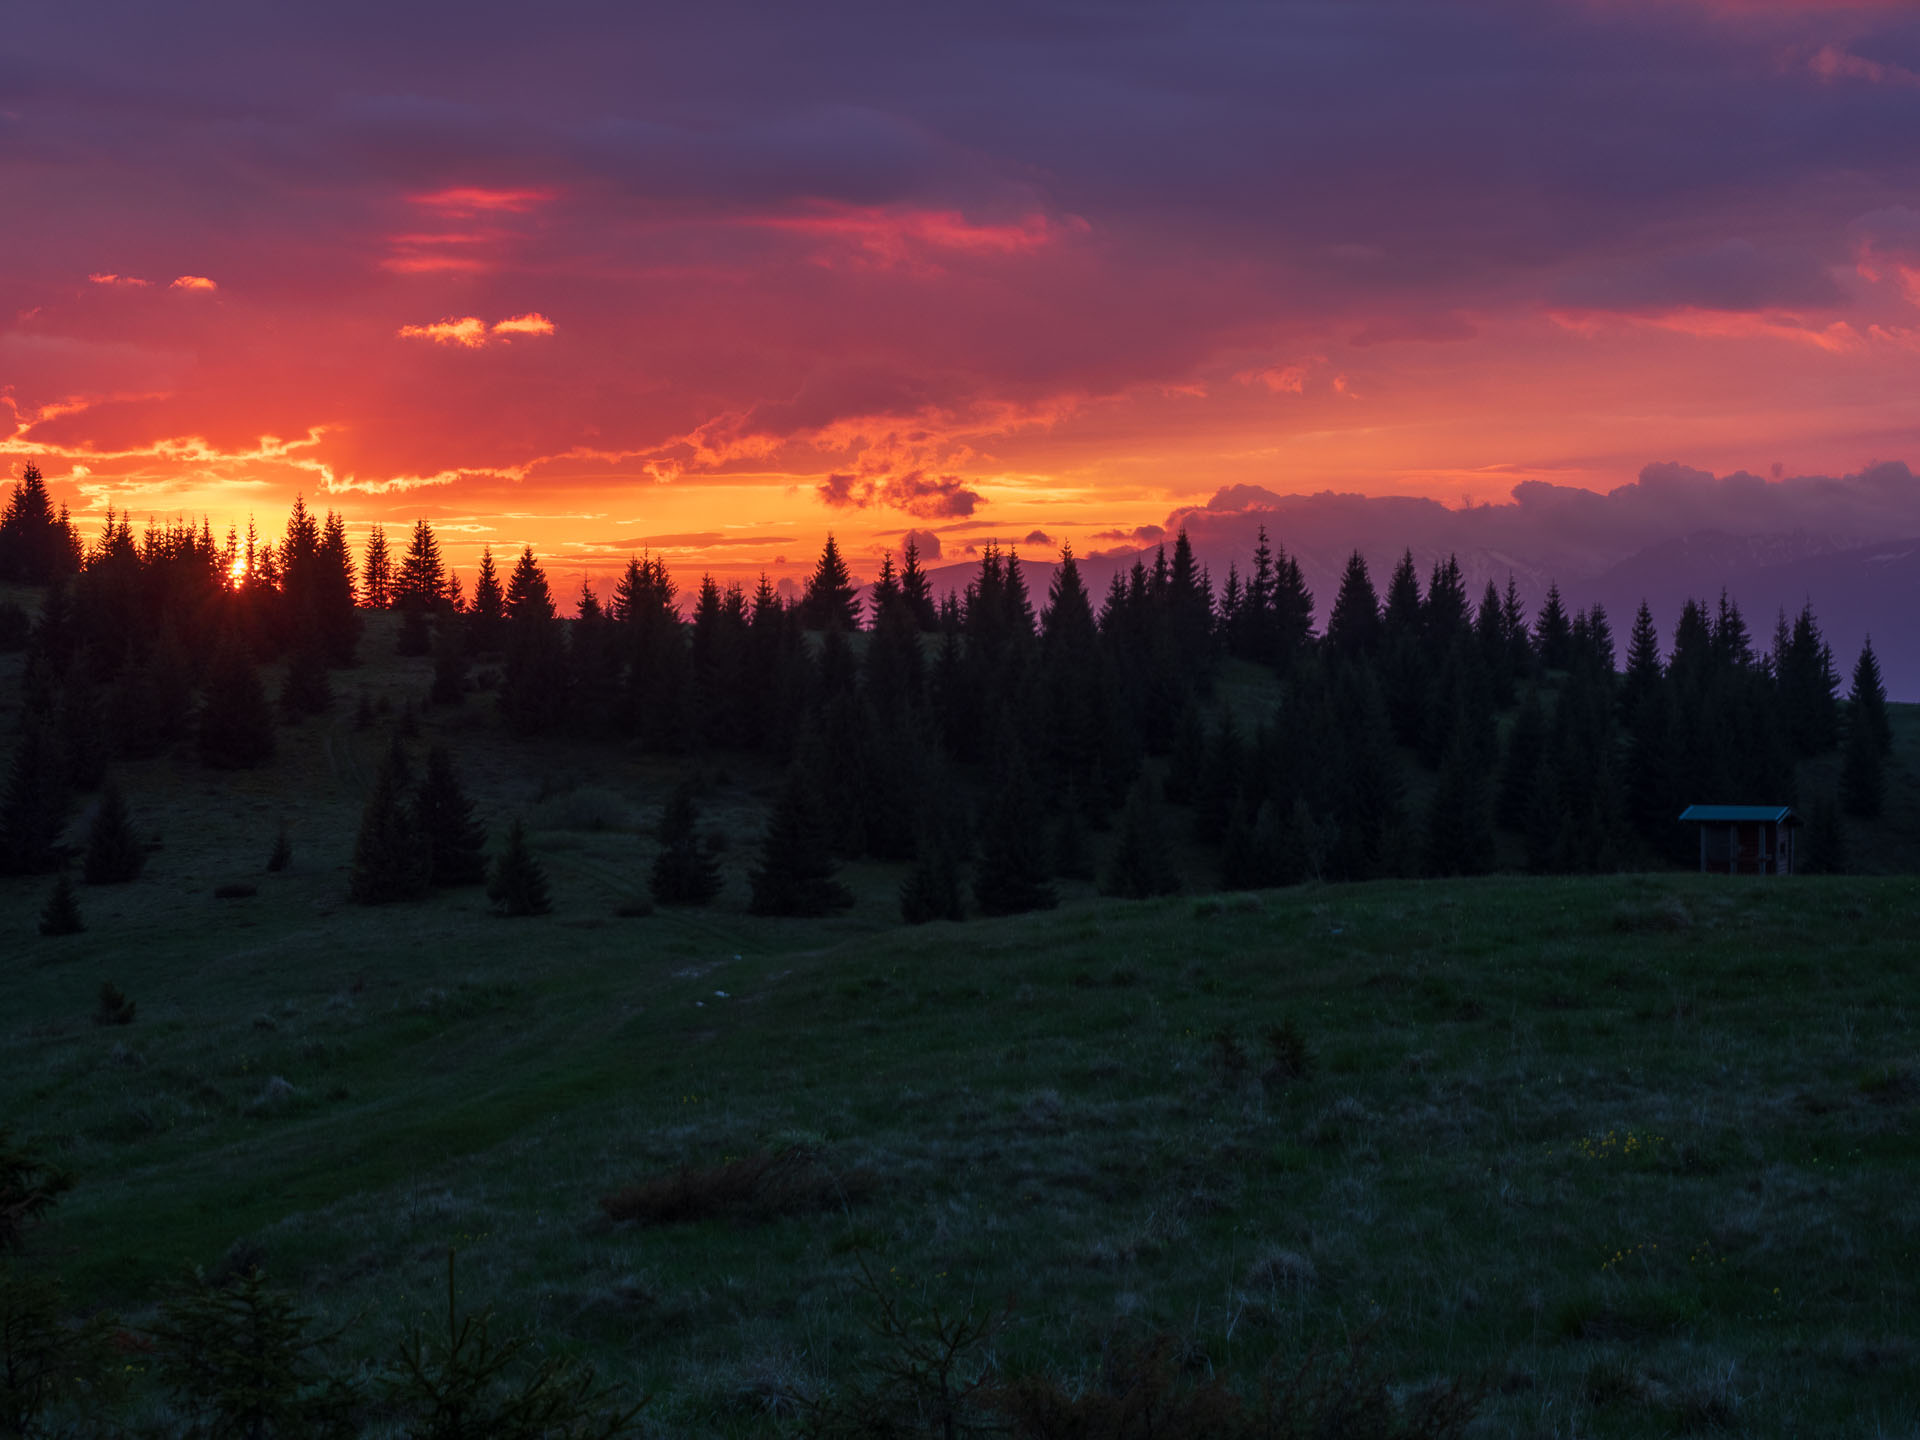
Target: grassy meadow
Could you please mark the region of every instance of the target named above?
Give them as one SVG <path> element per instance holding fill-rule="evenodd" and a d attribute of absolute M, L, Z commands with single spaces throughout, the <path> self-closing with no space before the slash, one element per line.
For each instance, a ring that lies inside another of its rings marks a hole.
<path fill-rule="evenodd" d="M 524 814 L 555 889 L 553 916 L 504 921 L 472 890 L 374 910 L 344 900 L 358 810 L 389 732 L 352 724 L 360 688 L 396 708 L 426 690 L 428 662 L 384 660 L 337 678 L 334 715 L 285 729 L 270 768 L 226 776 L 179 758 L 116 768 L 139 829 L 159 843 L 132 885 L 79 890 L 87 932 L 55 940 L 34 933 L 46 878 L 0 880 L 0 1123 L 50 1148 L 78 1184 L 33 1240 L 34 1263 L 59 1268 L 77 1301 L 139 1319 L 180 1266 L 258 1263 L 366 1358 L 444 1302 L 447 1250 L 456 1249 L 463 1298 L 652 1396 L 645 1417 L 660 1435 L 760 1435 L 878 1358 L 862 1267 L 906 1306 L 1007 1306 L 991 1359 L 1091 1384 L 1115 1347 L 1163 1333 L 1196 1377 L 1359 1338 L 1401 1386 L 1454 1377 L 1485 1388 L 1478 1433 L 1490 1435 L 1911 1435 L 1920 1427 L 1920 878 L 1899 874 L 1761 881 L 1679 874 L 1404 882 L 1117 903 L 1069 885 L 1057 912 L 901 929 L 895 866 L 847 867 L 860 904 L 833 921 L 763 921 L 743 914 L 753 836 L 776 775 L 716 762 L 708 818 L 730 834 L 728 893 L 711 910 L 643 912 L 651 826 L 672 774 L 657 761 L 501 740 L 485 696 L 421 717 L 421 740 L 446 739 L 494 830 Z M 769 1153 L 801 1157 L 805 1192 L 784 1212 L 614 1223 L 600 1202 L 634 1183 Z M 1883 830 L 1854 837 L 1863 864 L 1910 844 L 1913 797 L 1902 790 Z M 131 1025 L 94 1024 L 95 994 L 110 978 L 138 1007 Z M 264 872 L 282 823 L 294 846 L 287 872 Z M 1896 709 L 1908 775 L 1920 718 Z"/>

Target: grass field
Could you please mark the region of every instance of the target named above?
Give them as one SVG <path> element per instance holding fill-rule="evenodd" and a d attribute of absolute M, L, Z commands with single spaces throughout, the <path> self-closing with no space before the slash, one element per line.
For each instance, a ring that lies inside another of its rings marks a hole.
<path fill-rule="evenodd" d="M 647 1413 L 661 1434 L 759 1434 L 802 1395 L 855 1375 L 875 1351 L 860 1262 L 913 1301 L 1013 1303 L 993 1358 L 1089 1380 L 1116 1341 L 1170 1333 L 1197 1374 L 1360 1334 L 1401 1384 L 1449 1376 L 1485 1383 L 1487 1435 L 1911 1435 L 1920 1425 L 1920 1051 L 1915 1025 L 1920 879 L 1896 876 L 1758 881 L 1682 875 L 1408 882 L 1119 904 L 1074 891 L 1056 913 L 895 929 L 896 868 L 850 867 L 860 905 L 832 922 L 766 922 L 741 914 L 749 835 L 772 774 L 716 773 L 714 815 L 734 833 L 728 894 L 714 910 L 620 917 L 641 894 L 664 770 L 565 747 L 506 747 L 476 700 L 425 728 L 452 740 L 491 820 L 526 812 L 554 881 L 556 914 L 522 922 L 493 918 L 477 891 L 373 911 L 343 901 L 353 824 L 384 735 L 337 717 L 288 731 L 269 771 L 222 778 L 180 759 L 121 771 L 138 826 L 162 842 L 132 886 L 80 891 L 88 932 L 57 941 L 32 934 L 46 880 L 0 882 L 0 1117 L 51 1147 L 80 1183 L 34 1243 L 80 1299 L 137 1317 L 177 1267 L 251 1256 L 371 1356 L 438 1303 L 452 1246 L 466 1298 L 654 1394 Z M 798 1214 L 653 1225 L 609 1222 L 599 1201 L 636 1181 L 792 1146 L 814 1159 L 812 1203 Z M 110 977 L 138 1004 L 131 1026 L 93 1024 L 95 992 Z M 345 679 L 399 697 L 425 688 L 411 661 Z M 1263 1031 L 1287 1023 L 1305 1043 L 1309 1065 L 1276 1065 Z M 281 821 L 294 837 L 290 872 L 262 873 Z"/>

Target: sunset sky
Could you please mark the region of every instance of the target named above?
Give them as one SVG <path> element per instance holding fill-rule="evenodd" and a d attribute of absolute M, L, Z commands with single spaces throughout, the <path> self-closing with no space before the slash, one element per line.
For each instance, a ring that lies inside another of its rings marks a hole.
<path fill-rule="evenodd" d="M 1920 461 L 1920 5 L 1771 0 L 1342 0 L 1338 3 L 598 4 L 234 4 L 31 6 L 0 37 L 0 446 L 8 475 L 33 459 L 90 530 L 105 507 L 278 527 L 295 492 L 363 527 L 431 518 L 464 571 L 481 545 L 536 547 L 562 576 L 602 572 L 648 546 L 685 571 L 795 573 L 833 528 L 863 574 L 911 529 L 949 561 L 988 538 L 1090 551 L 1126 544 L 1226 486 L 1503 502 L 1523 480 L 1609 491 L 1661 463 L 1778 478 Z"/>

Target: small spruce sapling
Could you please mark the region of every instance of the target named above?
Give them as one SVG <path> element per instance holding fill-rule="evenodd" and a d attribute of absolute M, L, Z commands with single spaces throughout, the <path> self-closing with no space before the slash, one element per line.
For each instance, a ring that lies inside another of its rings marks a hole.
<path fill-rule="evenodd" d="M 506 846 L 494 866 L 488 882 L 488 895 L 501 915 L 511 917 L 537 916 L 551 912 L 551 903 L 547 880 L 543 869 L 527 845 L 523 823 L 516 818 L 510 828 Z"/>
<path fill-rule="evenodd" d="M 110 980 L 103 980 L 98 993 L 94 1022 L 98 1026 L 120 1026 L 131 1024 L 135 1016 L 136 1004 Z"/>
<path fill-rule="evenodd" d="M 271 873 L 280 873 L 286 871 L 290 866 L 292 858 L 292 850 L 289 834 L 283 822 L 277 830 L 275 840 L 266 865 L 267 870 Z"/>
<path fill-rule="evenodd" d="M 655 902 L 665 905 L 702 905 L 712 900 L 721 890 L 721 874 L 711 846 L 697 833 L 698 815 L 691 786 L 684 783 L 675 789 L 663 810 L 656 834 L 662 848 L 653 863 L 649 885 Z"/>
<path fill-rule="evenodd" d="M 76 893 L 67 874 L 63 871 L 57 877 L 53 888 L 39 918 L 38 930 L 42 936 L 57 937 L 81 933 L 85 928 L 79 910 Z"/>
<path fill-rule="evenodd" d="M 130 822 L 123 797 L 117 787 L 110 785 L 104 791 L 88 831 L 83 867 L 83 880 L 89 885 L 125 883 L 135 879 L 143 867 L 145 854 Z"/>
<path fill-rule="evenodd" d="M 430 883 L 440 887 L 480 884 L 486 881 L 485 835 L 473 815 L 473 807 L 461 783 L 449 751 L 436 744 L 429 753 L 426 773 L 415 802 L 416 825 L 427 847 Z"/>

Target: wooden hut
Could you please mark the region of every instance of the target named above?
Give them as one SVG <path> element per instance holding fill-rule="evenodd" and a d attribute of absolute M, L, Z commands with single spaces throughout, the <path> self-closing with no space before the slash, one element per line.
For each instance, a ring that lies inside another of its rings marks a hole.
<path fill-rule="evenodd" d="M 1681 822 L 1698 824 L 1700 836 L 1700 867 L 1703 872 L 1757 875 L 1791 875 L 1797 869 L 1796 836 L 1802 822 L 1789 806 L 1703 805 L 1690 805 L 1679 817 Z"/>

